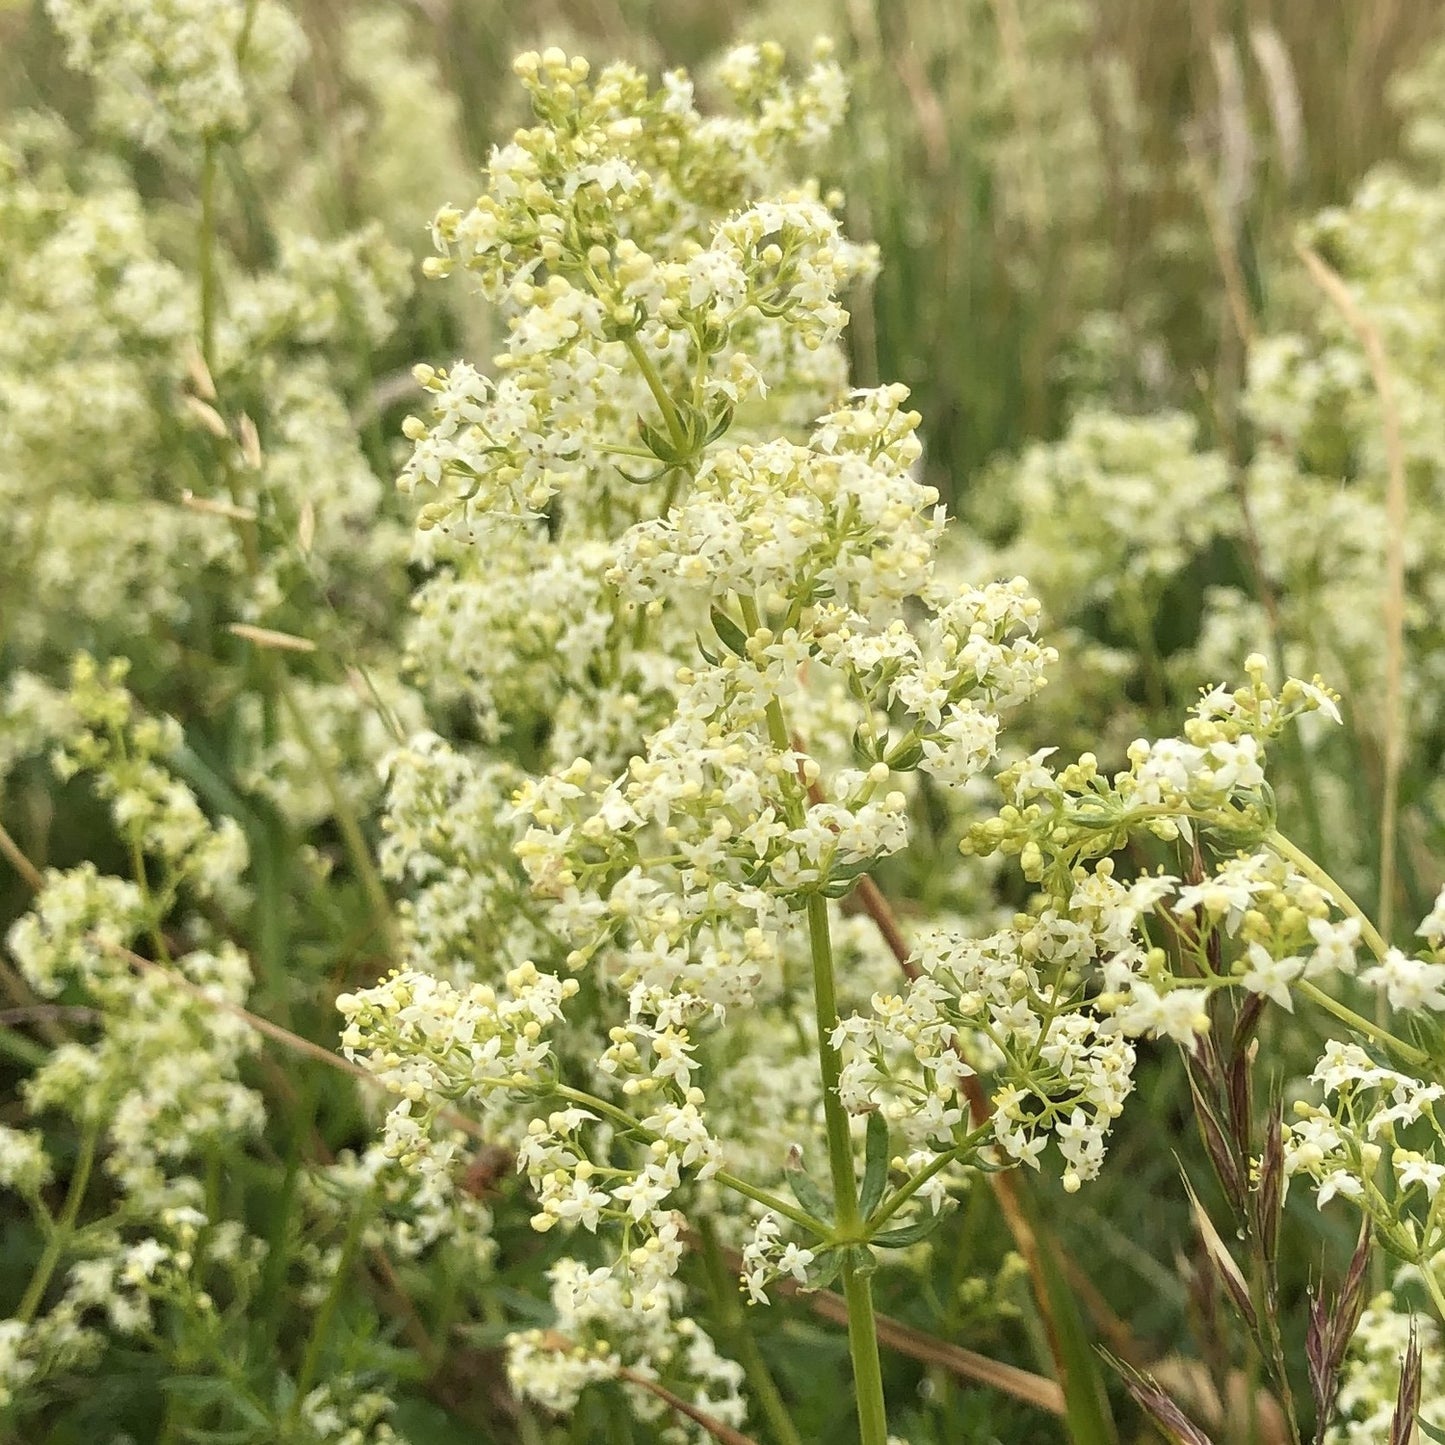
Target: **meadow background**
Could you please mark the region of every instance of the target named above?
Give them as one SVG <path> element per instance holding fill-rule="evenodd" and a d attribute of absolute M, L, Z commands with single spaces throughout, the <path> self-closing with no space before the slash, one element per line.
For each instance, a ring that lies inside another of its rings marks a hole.
<path fill-rule="evenodd" d="M 335 995 L 374 980 L 396 959 L 415 882 L 389 867 L 380 759 L 423 724 L 472 744 L 465 670 L 439 675 L 436 637 L 412 633 L 411 501 L 395 494 L 416 362 L 490 355 L 498 323 L 466 285 L 421 279 L 435 209 L 472 201 L 489 148 L 526 119 L 510 61 L 530 47 L 706 71 L 728 44 L 774 38 L 796 53 L 829 34 L 853 85 L 850 116 L 819 162 L 852 239 L 878 243 L 881 274 L 851 300 L 850 364 L 859 385 L 902 379 L 923 416 L 924 472 L 957 517 L 953 546 L 964 571 L 1031 578 L 1063 663 L 1020 735 L 1119 763 L 1131 738 L 1172 732 L 1187 705 L 1253 650 L 1343 692 L 1347 727 L 1280 752 L 1280 812 L 1334 874 L 1408 938 L 1445 877 L 1445 432 L 1445 11 L 1429 0 L 1104 0 L 874 0 L 302 3 L 291 8 L 306 43 L 290 81 L 215 155 L 174 127 L 151 138 L 113 124 L 54 21 L 87 5 L 0 4 L 0 825 L 0 926 L 25 917 L 46 868 L 126 875 L 149 844 L 113 816 L 115 789 L 150 790 L 152 827 L 186 809 L 133 771 L 162 755 L 214 832 L 230 819 L 251 860 L 138 951 L 164 962 L 189 934 L 249 959 L 249 988 L 218 964 L 213 995 L 162 1006 L 141 961 L 89 991 L 72 979 L 47 997 L 10 961 L 0 971 L 0 1120 L 45 1138 L 44 1219 L 15 1184 L 0 1200 L 0 1311 L 30 1327 L 57 1299 L 66 1251 L 145 1237 L 113 1173 L 89 1175 L 99 1112 L 130 1108 L 135 1133 L 184 1138 L 212 1220 L 231 1220 L 238 1241 L 205 1282 L 220 1312 L 196 1305 L 197 1282 L 108 1283 L 148 1299 L 144 1329 L 111 1329 L 101 1300 L 38 1345 L 0 1336 L 0 1433 L 20 1442 L 325 1440 L 617 1445 L 674 1438 L 675 1413 L 644 1420 L 615 1387 L 598 1387 L 565 1419 L 518 1398 L 505 1379 L 504 1337 L 548 1320 L 544 1274 L 561 1245 L 532 1233 L 510 1163 L 479 1144 L 465 1176 L 467 1229 L 418 1246 L 415 1211 L 381 1226 L 347 1161 L 370 1142 L 376 1114 L 367 1086 L 298 1046 L 336 1049 Z M 1151 1045 L 1103 1177 L 1074 1199 L 1041 1185 L 1036 1205 L 1113 1423 L 1086 1437 L 1022 1387 L 987 1382 L 988 1360 L 1052 1378 L 1051 1349 L 1012 1234 L 989 1191 L 976 1188 L 914 1269 L 879 1276 L 879 1305 L 903 1330 L 884 1357 L 889 1393 L 911 1444 L 1155 1438 L 1092 1346 L 1163 1373 L 1224 1442 L 1282 1440 L 1202 1254 L 1179 1171 L 1214 1189 L 1177 1051 Z M 748 1312 L 699 1264 L 687 1273 L 725 1352 L 764 1354 L 807 1442 L 850 1439 L 842 1332 L 801 1297 Z M 1290 1351 L 1302 1354 L 1307 1289 L 1350 1257 L 1355 1226 L 1292 1193 L 1281 1273 Z M 954 905 L 955 877 L 920 858 L 884 870 L 905 915 Z M 1311 1036 L 1287 1015 L 1270 1023 L 1270 1053 L 1284 1089 L 1313 1065 Z M 26 1080 L 66 1049 L 73 1069 L 32 1094 Z M 175 718 L 176 736 L 136 740 L 141 714 Z M 243 1006 L 290 1037 L 246 1034 L 233 1011 Z M 119 657 L 133 703 L 106 690 L 104 663 Z M 332 1417 L 295 1402 L 332 1381 Z M 131 1139 L 136 1171 L 175 1165 Z M 991 904 L 1021 902 L 1017 884 L 997 878 Z M 205 1051 L 228 1060 L 212 1091 Z M 1382 408 L 1377 351 L 1394 386 Z"/>

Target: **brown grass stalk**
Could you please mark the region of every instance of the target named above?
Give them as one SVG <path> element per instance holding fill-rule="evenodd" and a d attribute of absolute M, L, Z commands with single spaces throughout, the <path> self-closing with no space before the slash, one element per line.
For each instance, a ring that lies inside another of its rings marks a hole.
<path fill-rule="evenodd" d="M 1378 915 L 1380 932 L 1387 940 L 1391 938 L 1396 888 L 1400 772 L 1403 760 L 1403 687 L 1405 583 L 1405 535 L 1408 507 L 1405 450 L 1392 372 L 1379 329 L 1359 305 L 1345 281 L 1319 254 L 1301 241 L 1295 248 L 1312 280 L 1343 317 L 1362 347 L 1379 397 L 1386 458 L 1386 522 L 1383 615 L 1385 634 L 1385 669 L 1383 711 L 1383 767 L 1380 827 L 1380 873 Z"/>
<path fill-rule="evenodd" d="M 1059 1417 L 1065 1414 L 1064 1394 L 1058 1383 L 1043 1376 L 944 1341 L 885 1314 L 877 1314 L 876 1321 L 879 1343 L 926 1364 L 936 1365 L 962 1378 L 992 1388 L 1021 1402 Z M 804 1291 L 795 1281 L 785 1278 L 770 1286 L 782 1295 L 799 1299 L 824 1318 L 841 1325 L 847 1325 L 847 1302 L 839 1295 L 827 1290 Z"/>

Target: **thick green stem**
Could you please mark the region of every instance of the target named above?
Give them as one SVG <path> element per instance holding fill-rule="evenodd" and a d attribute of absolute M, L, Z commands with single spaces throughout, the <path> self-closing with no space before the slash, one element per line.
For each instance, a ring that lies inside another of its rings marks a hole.
<path fill-rule="evenodd" d="M 624 344 L 641 372 L 645 381 L 657 404 L 673 444 L 680 449 L 685 446 L 687 437 L 674 401 L 663 382 L 659 372 L 642 344 L 634 334 L 624 338 Z"/>
<path fill-rule="evenodd" d="M 860 1231 L 861 1224 L 849 1119 L 839 1094 L 840 1060 L 831 1038 L 839 1020 L 827 900 L 816 893 L 809 897 L 807 906 L 819 1064 L 836 1219 L 840 1235 L 846 1237 Z M 849 1341 L 862 1445 L 887 1445 L 887 1419 L 869 1274 L 860 1269 L 851 1249 L 845 1249 L 842 1274 L 849 1319 Z"/>
<path fill-rule="evenodd" d="M 30 1324 L 38 1310 L 50 1281 L 75 1231 L 75 1225 L 89 1182 L 99 1138 L 99 1124 L 91 1122 L 85 1126 L 62 1211 L 51 1232 L 45 1248 L 17 1309 L 15 1318 L 24 1324 Z"/>
<path fill-rule="evenodd" d="M 1297 992 L 1363 1035 L 1393 1052 L 1401 1061 L 1418 1068 L 1430 1063 L 1430 1055 L 1392 1034 L 1325 992 L 1312 982 L 1301 980 L 1294 985 Z"/>
<path fill-rule="evenodd" d="M 1383 961 L 1389 950 L 1387 941 L 1347 891 L 1307 854 L 1279 832 L 1273 831 L 1265 839 L 1269 846 L 1287 860 L 1302 874 L 1328 894 L 1341 911 L 1358 922 L 1361 937 L 1377 959 Z M 1387 1047 L 1403 1061 L 1417 1067 L 1427 1065 L 1431 1058 L 1426 1052 L 1409 1044 L 1339 1001 L 1311 982 L 1302 980 L 1295 985 L 1299 993 L 1365 1036 Z"/>
<path fill-rule="evenodd" d="M 827 899 L 815 892 L 807 901 L 818 1063 L 820 1074 L 837 1231 L 839 1238 L 861 1237 L 862 1230 L 849 1119 L 839 1093 L 841 1065 L 831 1039 L 839 1021 Z M 887 1422 L 869 1274 L 859 1269 L 846 1246 L 842 1273 L 849 1318 L 849 1337 L 862 1445 L 887 1445 Z M 780 753 L 792 748 L 791 734 L 780 702 L 775 698 L 767 704 L 766 718 L 769 740 Z M 739 603 L 745 625 L 751 634 L 757 632 L 762 622 L 754 599 L 740 593 Z M 793 825 L 803 820 L 803 805 L 800 800 L 788 809 Z"/>
<path fill-rule="evenodd" d="M 1426 1261 L 1421 1264 L 1420 1273 L 1440 1320 L 1445 1323 L 1445 1295 L 1430 1263 Z"/>
<path fill-rule="evenodd" d="M 841 1068 L 839 1056 L 830 1039 L 839 1022 L 827 901 L 819 894 L 810 895 L 807 905 L 817 1037 L 817 1053 L 822 1084 L 828 1148 L 837 1222 L 841 1235 L 849 1235 L 860 1221 L 850 1124 L 839 1094 Z"/>
<path fill-rule="evenodd" d="M 848 1329 L 861 1441 L 863 1445 L 887 1445 L 888 1427 L 870 1279 L 850 1261 L 845 1260 L 842 1272 L 845 1299 L 848 1311 Z"/>
<path fill-rule="evenodd" d="M 1388 944 L 1371 920 L 1343 887 L 1337 882 L 1311 857 L 1278 831 L 1271 831 L 1265 841 L 1269 846 L 1287 860 L 1302 874 L 1330 895 L 1340 910 L 1358 922 L 1362 939 L 1379 960 L 1383 961 L 1388 950 Z"/>

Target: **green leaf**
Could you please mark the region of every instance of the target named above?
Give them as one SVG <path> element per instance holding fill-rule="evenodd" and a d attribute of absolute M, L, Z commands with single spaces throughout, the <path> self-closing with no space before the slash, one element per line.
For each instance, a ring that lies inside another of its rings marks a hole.
<path fill-rule="evenodd" d="M 800 1207 L 820 1221 L 831 1222 L 833 1218 L 833 1211 L 831 1202 L 807 1174 L 800 1160 L 795 1164 L 791 1162 L 785 1167 L 785 1177 L 794 1196 Z"/>
<path fill-rule="evenodd" d="M 917 767 L 923 757 L 924 749 L 922 740 L 905 738 L 883 759 L 890 768 L 899 771 L 910 771 Z"/>
<path fill-rule="evenodd" d="M 638 423 L 639 433 L 643 442 L 658 460 L 670 466 L 675 465 L 680 458 L 670 438 L 664 430 L 654 426 L 639 416 Z"/>
<path fill-rule="evenodd" d="M 834 1248 L 822 1252 L 818 1255 L 809 1271 L 809 1289 L 813 1290 L 829 1288 L 837 1279 L 843 1262 L 843 1249 Z"/>
<path fill-rule="evenodd" d="M 830 899 L 842 898 L 852 890 L 860 876 L 867 872 L 873 861 L 864 859 L 854 863 L 830 868 L 827 879 L 817 890 L 823 896 Z"/>
<path fill-rule="evenodd" d="M 1421 1417 L 1417 1415 L 1415 1422 L 1416 1427 L 1426 1439 L 1439 1445 L 1445 1445 L 1445 1429 L 1430 1424 Z"/>
<path fill-rule="evenodd" d="M 859 1207 L 864 1220 L 874 1212 L 882 1198 L 888 1175 L 890 1137 L 887 1123 L 880 1111 L 876 1110 L 868 1115 L 865 1146 L 865 1170 L 859 1197 Z"/>
<path fill-rule="evenodd" d="M 714 416 L 701 444 L 705 446 L 719 439 L 729 428 L 733 420 L 734 410 L 731 404 L 725 404 Z"/>
<path fill-rule="evenodd" d="M 943 1211 L 936 1212 L 928 1211 L 910 1224 L 891 1230 L 880 1232 L 872 1237 L 872 1244 L 884 1248 L 902 1248 L 918 1242 L 932 1234 L 941 1224 L 945 1216 Z"/>
<path fill-rule="evenodd" d="M 728 649 L 740 658 L 747 658 L 747 636 L 736 622 L 720 609 L 713 607 L 710 613 L 712 624 L 719 638 Z"/>
<path fill-rule="evenodd" d="M 240 1389 L 230 1380 L 212 1376 L 171 1376 L 158 1379 L 159 1389 L 196 1405 L 226 1405 L 247 1424 L 243 1436 L 253 1436 L 257 1430 L 267 1430 L 272 1424 L 265 1413 Z"/>
<path fill-rule="evenodd" d="M 855 758 L 865 769 L 871 767 L 878 759 L 873 741 L 866 733 L 864 727 L 860 724 L 853 734 L 852 741 L 852 749 Z"/>
<path fill-rule="evenodd" d="M 1118 1431 L 1111 1412 L 1100 1363 L 1076 1299 L 1059 1263 L 1053 1238 L 1026 1194 L 1026 1209 L 1035 1232 L 1042 1281 L 1055 1328 L 1060 1384 L 1064 1393 L 1068 1445 L 1119 1445 Z"/>

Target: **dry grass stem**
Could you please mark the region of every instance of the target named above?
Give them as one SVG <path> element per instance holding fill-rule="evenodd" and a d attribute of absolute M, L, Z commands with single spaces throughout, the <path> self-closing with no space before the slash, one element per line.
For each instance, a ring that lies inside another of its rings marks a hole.
<path fill-rule="evenodd" d="M 1380 827 L 1380 861 L 1379 930 L 1388 941 L 1391 937 L 1395 902 L 1400 772 L 1403 764 L 1403 682 L 1405 590 L 1405 535 L 1408 507 L 1405 450 L 1392 372 L 1380 331 L 1358 303 L 1342 277 L 1316 252 L 1301 242 L 1295 248 L 1314 282 L 1340 313 L 1361 344 L 1379 397 L 1386 462 L 1386 515 L 1384 601 L 1385 667 L 1383 710 L 1383 769 Z"/>

